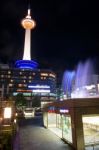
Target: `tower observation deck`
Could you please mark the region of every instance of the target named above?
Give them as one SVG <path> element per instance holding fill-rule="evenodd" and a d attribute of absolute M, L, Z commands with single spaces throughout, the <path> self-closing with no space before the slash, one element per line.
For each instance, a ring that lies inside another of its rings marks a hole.
<path fill-rule="evenodd" d="M 31 18 L 31 13 L 30 8 L 28 8 L 28 12 L 26 17 L 23 19 L 22 18 L 21 24 L 22 26 L 25 30 L 25 37 L 24 48 L 23 59 L 21 60 L 17 60 L 15 64 L 17 68 L 28 69 L 33 69 L 37 68 L 38 64 L 36 61 L 32 60 L 31 59 L 31 29 L 34 29 L 36 25 L 36 22 L 32 19 Z"/>

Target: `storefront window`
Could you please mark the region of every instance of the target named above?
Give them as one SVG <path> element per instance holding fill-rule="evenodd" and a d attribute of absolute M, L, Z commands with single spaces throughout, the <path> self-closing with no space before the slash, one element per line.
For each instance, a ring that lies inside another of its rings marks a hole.
<path fill-rule="evenodd" d="M 71 121 L 71 117 L 69 116 L 62 115 L 63 123 L 63 138 L 70 142 L 71 144 L 72 142 L 72 134 Z"/>
<path fill-rule="evenodd" d="M 48 117 L 47 119 L 48 115 L 45 111 L 43 114 L 43 118 L 44 126 L 47 127 L 48 125 Z"/>
<path fill-rule="evenodd" d="M 57 128 L 62 129 L 62 115 L 58 114 L 57 115 Z"/>
<path fill-rule="evenodd" d="M 82 118 L 83 124 L 84 138 L 85 146 L 89 146 L 88 145 L 90 146 L 91 144 L 96 145 L 99 143 L 99 116 L 93 115 L 86 115 L 88 116 L 83 116 Z M 99 144 L 98 147 L 99 149 Z"/>
<path fill-rule="evenodd" d="M 48 113 L 48 127 L 56 127 L 56 113 Z"/>

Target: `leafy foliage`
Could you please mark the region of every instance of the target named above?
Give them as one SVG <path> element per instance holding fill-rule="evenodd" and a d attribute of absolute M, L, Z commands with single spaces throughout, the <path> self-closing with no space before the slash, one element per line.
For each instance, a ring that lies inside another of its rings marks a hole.
<path fill-rule="evenodd" d="M 22 95 L 24 94 L 20 93 L 16 95 L 18 96 L 15 97 L 15 102 L 16 106 L 26 106 L 27 102 L 26 104 L 26 98 Z"/>
<path fill-rule="evenodd" d="M 34 96 L 32 99 L 32 106 L 35 107 L 40 107 L 41 105 L 41 101 L 39 96 Z"/>

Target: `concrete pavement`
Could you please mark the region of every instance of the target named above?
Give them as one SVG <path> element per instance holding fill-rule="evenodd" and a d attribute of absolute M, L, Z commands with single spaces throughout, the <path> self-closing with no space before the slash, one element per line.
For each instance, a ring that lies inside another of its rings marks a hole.
<path fill-rule="evenodd" d="M 58 137 L 53 133 L 49 130 L 44 128 L 42 124 L 42 118 L 40 117 L 36 117 L 32 119 L 22 120 L 20 121 L 19 126 L 19 132 L 18 132 L 16 140 L 14 146 L 14 150 L 48 150 L 46 149 L 51 150 L 72 150 L 71 148 Z"/>

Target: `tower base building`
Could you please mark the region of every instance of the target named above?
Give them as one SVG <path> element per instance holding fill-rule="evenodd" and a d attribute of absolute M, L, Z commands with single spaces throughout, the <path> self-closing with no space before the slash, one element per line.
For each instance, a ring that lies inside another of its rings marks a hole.
<path fill-rule="evenodd" d="M 56 75 L 53 71 L 45 69 L 32 69 L 10 68 L 11 67 L 3 68 L 4 67 L 0 68 L 0 88 L 1 96 L 0 98 L 3 99 L 8 95 L 12 95 L 15 96 L 20 93 L 22 93 L 25 98 L 27 99 L 28 103 L 28 105 L 31 105 L 32 99 L 35 96 L 39 96 L 42 102 L 42 103 L 46 103 L 47 100 L 47 102 L 54 101 L 56 98 Z"/>

